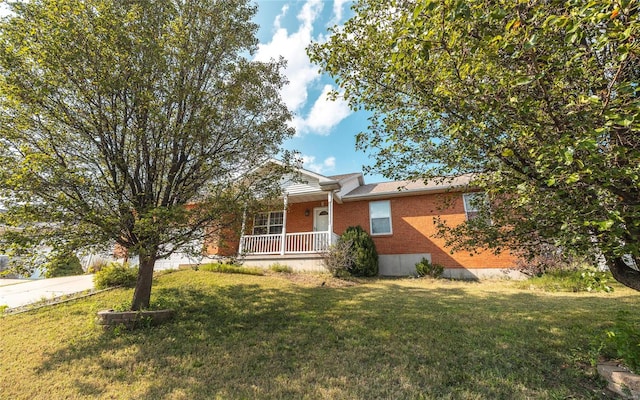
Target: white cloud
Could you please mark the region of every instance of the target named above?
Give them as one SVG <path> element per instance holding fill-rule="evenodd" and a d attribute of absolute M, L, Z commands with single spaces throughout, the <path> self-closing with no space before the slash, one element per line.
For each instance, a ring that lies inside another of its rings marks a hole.
<path fill-rule="evenodd" d="M 308 155 L 302 155 L 302 159 L 304 168 L 311 171 L 321 174 L 325 174 L 335 170 L 335 157 L 331 156 L 327 158 L 321 162 L 316 162 L 316 157 Z"/>
<path fill-rule="evenodd" d="M 281 19 L 286 16 L 287 13 L 290 5 L 286 4 L 282 7 L 280 14 L 276 16 L 276 18 L 274 21 L 274 26 L 276 29 L 280 29 L 281 27 Z"/>
<path fill-rule="evenodd" d="M 342 20 L 343 14 L 343 10 L 344 4 L 348 2 L 350 0 L 334 0 L 333 7 L 333 16 L 329 24 L 330 26 L 338 24 L 340 24 Z"/>
<path fill-rule="evenodd" d="M 281 8 L 281 12 L 274 20 L 274 33 L 269 43 L 260 43 L 254 59 L 261 61 L 267 61 L 284 57 L 287 61 L 287 66 L 284 72 L 290 83 L 283 88 L 281 94 L 285 103 L 295 116 L 291 124 L 296 130 L 297 134 L 312 133 L 326 135 L 345 118 L 349 115 L 350 111 L 345 101 L 341 99 L 332 102 L 326 97 L 331 89 L 330 85 L 325 85 L 321 93 L 310 108 L 310 90 L 320 78 L 318 67 L 311 63 L 306 53 L 306 49 L 313 40 L 321 42 L 327 39 L 320 33 L 317 38 L 313 38 L 313 26 L 320 16 L 324 4 L 322 0 L 309 0 L 304 4 L 297 17 L 299 24 L 296 31 L 283 27 L 283 20 L 289 10 L 288 4 Z M 333 19 L 338 23 L 342 15 L 343 6 L 346 0 L 335 0 L 333 4 Z"/>
<path fill-rule="evenodd" d="M 304 27 L 312 27 L 313 22 L 317 19 L 321 12 L 323 7 L 323 0 L 308 0 L 303 6 L 301 11 L 298 16 L 298 19 L 302 22 Z"/>
<path fill-rule="evenodd" d="M 334 100 L 329 99 L 329 94 L 334 88 L 330 85 L 325 85 L 321 93 L 314 104 L 306 118 L 298 118 L 294 121 L 294 125 L 300 133 L 313 132 L 319 134 L 326 135 L 330 133 L 331 129 L 338 125 L 344 119 L 350 115 L 351 111 L 348 104 L 341 95 Z"/>
<path fill-rule="evenodd" d="M 307 89 L 310 84 L 319 78 L 318 67 L 311 63 L 306 53 L 306 47 L 312 42 L 313 24 L 320 14 L 323 4 L 322 0 L 309 0 L 304 5 L 297 17 L 300 22 L 297 32 L 289 33 L 287 29 L 281 26 L 281 20 L 288 10 L 287 6 L 283 7 L 281 14 L 277 16 L 274 22 L 275 32 L 270 42 L 265 44 L 259 44 L 255 59 L 259 61 L 268 61 L 272 59 L 277 59 L 281 56 L 287 60 L 287 66 L 284 72 L 290 82 L 282 91 L 283 100 L 292 111 L 299 112 L 306 103 L 308 94 Z"/>

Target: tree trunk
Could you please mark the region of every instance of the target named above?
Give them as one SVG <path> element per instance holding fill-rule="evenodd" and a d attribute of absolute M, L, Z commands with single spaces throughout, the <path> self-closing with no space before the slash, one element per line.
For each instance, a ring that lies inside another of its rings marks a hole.
<path fill-rule="evenodd" d="M 141 310 L 149 307 L 152 285 L 154 267 L 157 253 L 155 249 L 147 254 L 147 252 L 141 252 L 139 259 L 140 263 L 138 276 L 134 293 L 131 309 L 135 311 Z"/>
<path fill-rule="evenodd" d="M 636 290 L 640 291 L 640 271 L 630 266 L 620 257 L 616 257 L 611 260 L 607 259 L 609 268 L 614 278 L 619 282 L 626 286 Z M 636 266 L 640 260 L 635 259 Z"/>

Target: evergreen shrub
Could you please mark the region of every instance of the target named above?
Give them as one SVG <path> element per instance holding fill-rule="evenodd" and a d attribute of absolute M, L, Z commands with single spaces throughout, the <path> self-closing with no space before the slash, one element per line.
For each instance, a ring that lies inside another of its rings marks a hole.
<path fill-rule="evenodd" d="M 347 228 L 341 236 L 340 240 L 344 242 L 351 242 L 350 248 L 353 256 L 350 265 L 347 266 L 347 270 L 351 275 L 369 277 L 377 275 L 379 269 L 378 256 L 374 241 L 368 233 L 360 226 L 352 226 Z"/>

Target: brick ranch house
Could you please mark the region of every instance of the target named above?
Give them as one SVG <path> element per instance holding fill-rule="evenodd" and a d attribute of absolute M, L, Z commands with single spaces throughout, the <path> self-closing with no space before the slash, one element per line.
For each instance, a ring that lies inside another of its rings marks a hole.
<path fill-rule="evenodd" d="M 385 276 L 403 276 L 415 274 L 415 264 L 424 257 L 445 267 L 444 277 L 467 279 L 494 277 L 515 277 L 519 275 L 513 268 L 517 258 L 507 252 L 497 256 L 489 252 L 472 255 L 467 252 L 452 252 L 446 247 L 443 239 L 436 237 L 437 229 L 433 218 L 440 215 L 450 224 L 459 224 L 476 213 L 469 201 L 474 194 L 467 191 L 469 179 L 463 176 L 446 183 L 400 181 L 366 184 L 362 173 L 326 176 L 299 168 L 299 177 L 282 180 L 282 206 L 264 213 L 245 217 L 241 237 L 224 237 L 225 247 L 208 242 L 205 247 L 206 258 L 228 256 L 234 253 L 243 255 L 246 265 L 266 267 L 275 263 L 289 266 L 298 271 L 324 271 L 321 255 L 349 226 L 360 225 L 373 237 L 379 256 L 379 274 Z"/>

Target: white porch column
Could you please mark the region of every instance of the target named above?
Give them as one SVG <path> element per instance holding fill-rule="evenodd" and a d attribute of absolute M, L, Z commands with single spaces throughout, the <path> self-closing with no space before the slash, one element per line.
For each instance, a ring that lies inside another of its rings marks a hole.
<path fill-rule="evenodd" d="M 288 193 L 284 193 L 284 198 L 283 219 L 283 225 L 281 237 L 281 249 L 280 254 L 283 255 L 285 254 L 286 240 L 286 231 L 287 219 L 288 197 Z"/>
<path fill-rule="evenodd" d="M 333 245 L 333 192 L 332 190 L 328 192 L 328 225 L 329 245 Z"/>
<path fill-rule="evenodd" d="M 242 219 L 241 230 L 240 240 L 238 249 L 238 253 L 239 255 L 243 254 L 243 244 L 245 233 L 246 225 L 247 209 L 246 204 L 243 209 Z"/>

